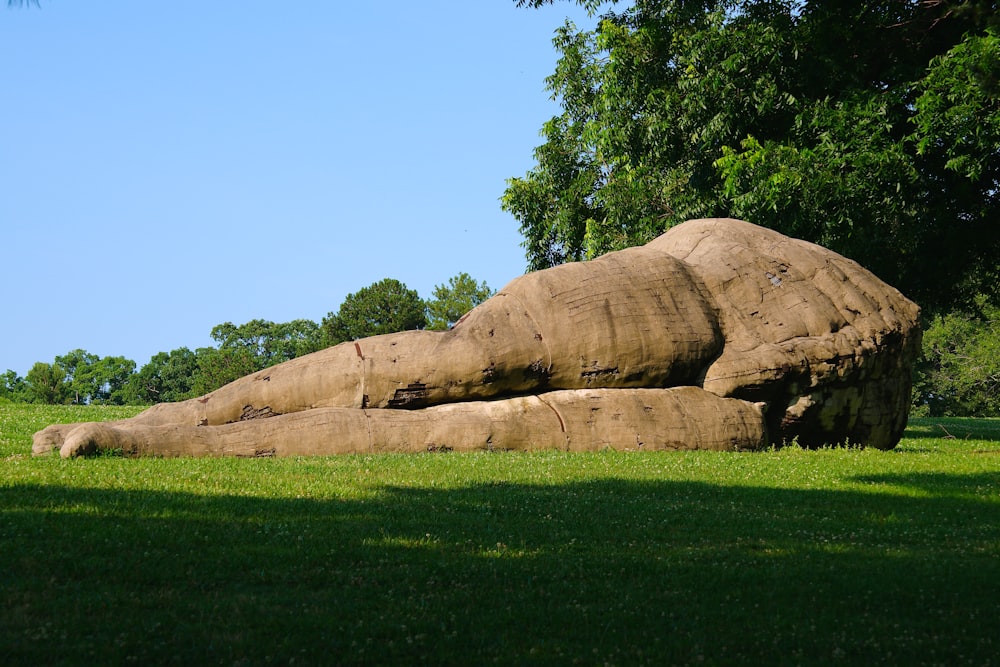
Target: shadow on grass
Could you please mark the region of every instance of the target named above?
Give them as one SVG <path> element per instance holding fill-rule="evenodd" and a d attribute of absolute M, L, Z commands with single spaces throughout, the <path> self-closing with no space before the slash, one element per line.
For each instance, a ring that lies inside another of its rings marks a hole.
<path fill-rule="evenodd" d="M 956 475 L 944 473 L 919 473 L 884 475 L 853 476 L 852 481 L 905 488 L 920 491 L 929 495 L 942 498 L 963 498 L 978 499 L 991 494 L 995 501 L 1000 495 L 1000 472 L 983 473 Z"/>
<path fill-rule="evenodd" d="M 938 418 L 923 417 L 910 419 L 905 430 L 903 437 L 907 439 L 943 439 L 966 440 L 980 440 L 994 442 L 1000 442 L 1000 419 L 944 417 Z"/>
<path fill-rule="evenodd" d="M 672 664 L 828 664 L 832 662 L 895 664 L 991 664 L 1000 653 L 995 631 L 1000 617 L 1000 519 L 996 492 L 982 493 L 981 486 L 998 484 L 997 476 L 887 476 L 862 482 L 927 488 L 934 497 L 902 497 L 879 491 L 810 491 L 718 486 L 703 483 L 600 480 L 554 486 L 497 483 L 442 490 L 387 487 L 367 500 L 272 499 L 26 485 L 0 489 L 0 606 L 0 660 L 5 664 L 205 664 L 501 663 Z"/>

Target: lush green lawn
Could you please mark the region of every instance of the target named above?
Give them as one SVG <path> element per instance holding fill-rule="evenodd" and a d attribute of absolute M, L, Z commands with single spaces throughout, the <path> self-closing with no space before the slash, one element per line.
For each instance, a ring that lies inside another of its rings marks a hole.
<path fill-rule="evenodd" d="M 895 451 L 785 449 L 761 453 L 440 454 L 302 459 L 35 459 L 30 456 L 30 433 L 52 421 L 111 418 L 130 414 L 130 410 L 0 405 L 0 664 L 349 664 L 356 663 L 811 664 L 990 665 L 1000 660 L 1000 420 L 920 420 Z"/>

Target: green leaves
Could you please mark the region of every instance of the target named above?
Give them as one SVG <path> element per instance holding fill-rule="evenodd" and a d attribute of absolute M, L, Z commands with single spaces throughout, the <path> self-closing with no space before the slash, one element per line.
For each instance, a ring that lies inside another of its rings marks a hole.
<path fill-rule="evenodd" d="M 237 326 L 227 321 L 212 328 L 211 337 L 220 344 L 220 349 L 244 348 L 254 357 L 258 359 L 261 368 L 285 361 L 322 348 L 321 331 L 319 325 L 310 320 L 300 319 L 285 323 L 277 323 L 259 319 Z"/>
<path fill-rule="evenodd" d="M 918 363 L 914 394 L 914 408 L 934 417 L 945 416 L 990 415 L 1000 414 L 1000 308 L 987 306 L 976 316 L 959 313 L 951 313 L 933 320 L 924 333 L 922 356 Z"/>
<path fill-rule="evenodd" d="M 875 253 L 872 244 L 884 246 L 895 228 L 902 226 L 910 212 L 904 198 L 918 184 L 919 176 L 913 161 L 896 138 L 883 103 L 877 98 L 859 98 L 836 103 L 824 100 L 801 112 L 799 120 L 785 139 L 762 142 L 752 135 L 741 140 L 739 149 L 722 146 L 722 156 L 713 163 L 724 180 L 722 191 L 733 215 L 772 227 L 790 235 L 810 239 L 854 257 L 879 274 L 900 276 L 906 273 L 910 247 L 905 238 L 893 240 L 893 253 Z"/>
<path fill-rule="evenodd" d="M 253 353 L 248 347 L 240 346 L 230 346 L 217 348 L 202 348 L 197 351 L 197 369 L 192 379 L 192 386 L 191 397 L 202 395 L 219 388 L 235 380 L 266 367 Z"/>
<path fill-rule="evenodd" d="M 554 4 L 555 0 L 515 0 L 515 6 L 520 7 L 538 8 L 545 5 Z M 594 13 L 603 4 L 604 4 L 610 0 L 575 0 L 577 4 L 584 8 L 589 12 Z M 609 2 L 617 2 L 617 0 L 611 0 Z M 9 3 L 14 0 L 8 0 Z"/>
<path fill-rule="evenodd" d="M 28 372 L 25 381 L 28 387 L 28 395 L 31 402 L 54 404 L 67 403 L 70 396 L 69 388 L 65 381 L 67 372 L 59 364 L 50 364 L 43 362 L 36 362 Z"/>
<path fill-rule="evenodd" d="M 123 357 L 100 357 L 79 348 L 56 358 L 53 363 L 36 362 L 23 380 L 12 371 L 7 371 L 4 377 L 4 389 L 0 394 L 14 400 L 50 404 L 123 404 L 126 400 L 125 389 L 135 368 L 135 363 Z"/>
<path fill-rule="evenodd" d="M 327 338 L 327 343 L 332 344 L 377 335 L 415 329 L 421 329 L 426 326 L 425 307 L 417 292 L 409 289 L 398 280 L 386 278 L 347 296 L 337 313 L 329 313 L 321 325 Z"/>
<path fill-rule="evenodd" d="M 919 84 L 920 95 L 915 102 L 917 112 L 913 119 L 920 155 L 940 153 L 947 159 L 945 166 L 973 181 L 990 178 L 995 189 L 998 173 L 998 152 L 1000 145 L 1000 32 L 992 27 L 983 35 L 969 35 L 948 52 L 933 59 L 927 75 Z"/>
<path fill-rule="evenodd" d="M 738 216 L 825 245 L 862 263 L 932 312 L 972 303 L 983 292 L 1000 301 L 1000 226 L 995 224 L 1000 186 L 1000 54 L 994 8 L 987 2 L 855 4 L 756 0 L 684 2 L 638 0 L 625 9 L 606 12 L 595 31 L 578 31 L 568 23 L 553 40 L 562 55 L 547 85 L 563 111 L 543 126 L 544 144 L 535 150 L 536 166 L 523 177 L 510 179 L 501 205 L 519 221 L 530 270 L 581 259 L 646 241 L 684 219 L 711 216 Z"/>
<path fill-rule="evenodd" d="M 493 290 L 484 282 L 478 284 L 469 274 L 463 272 L 449 279 L 447 285 L 436 285 L 433 291 L 433 298 L 426 301 L 427 321 L 427 328 L 431 330 L 445 330 L 451 327 L 464 315 L 493 295 Z"/>
<path fill-rule="evenodd" d="M 131 376 L 123 392 L 123 397 L 126 404 L 143 404 L 179 401 L 193 396 L 194 379 L 198 369 L 198 356 L 186 347 L 182 347 L 169 352 L 160 352 L 153 356 L 148 363 Z"/>

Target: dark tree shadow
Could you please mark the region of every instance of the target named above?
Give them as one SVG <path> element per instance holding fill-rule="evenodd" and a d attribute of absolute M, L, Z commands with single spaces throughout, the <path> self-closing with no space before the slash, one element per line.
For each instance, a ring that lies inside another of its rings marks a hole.
<path fill-rule="evenodd" d="M 925 417 L 911 419 L 908 423 L 903 436 L 906 439 L 951 439 L 960 441 L 969 440 L 981 440 L 991 442 L 1000 442 L 1000 420 L 988 419 L 945 417 L 938 418 Z"/>
<path fill-rule="evenodd" d="M 1000 512 L 997 503 L 998 474 L 978 475 L 888 475 L 859 479 L 862 483 L 923 489 L 925 495 L 769 489 L 682 482 L 604 480 L 551 486 L 493 483 L 454 489 L 383 488 L 375 497 L 339 500 L 281 499 L 19 485 L 0 489 L 0 536 L 4 557 L 0 578 L 0 660 L 5 664 L 480 664 L 568 663 L 603 664 L 949 664 L 956 660 L 989 665 L 1000 654 L 996 631 L 1000 613 Z"/>
<path fill-rule="evenodd" d="M 1000 471 L 958 475 L 943 473 L 918 473 L 857 476 L 850 480 L 865 483 L 900 487 L 920 491 L 937 498 L 965 498 L 973 500 L 991 497 L 996 501 L 1000 498 Z"/>

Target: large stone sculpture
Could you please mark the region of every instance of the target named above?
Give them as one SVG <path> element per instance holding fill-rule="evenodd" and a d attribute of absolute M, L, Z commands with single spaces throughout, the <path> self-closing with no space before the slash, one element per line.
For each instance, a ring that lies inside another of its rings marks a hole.
<path fill-rule="evenodd" d="M 685 222 L 646 245 L 521 276 L 445 332 L 411 331 L 348 342 L 255 373 L 197 399 L 153 406 L 134 418 L 117 422 L 54 425 L 34 435 L 35 454 L 59 448 L 64 458 L 109 449 L 132 455 L 222 455 L 253 456 L 488 449 L 753 449 L 796 440 L 805 447 L 847 442 L 887 449 L 899 442 L 908 413 L 911 363 L 919 346 L 918 307 L 859 265 L 821 247 L 734 219 L 710 219 Z"/>

